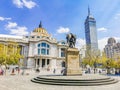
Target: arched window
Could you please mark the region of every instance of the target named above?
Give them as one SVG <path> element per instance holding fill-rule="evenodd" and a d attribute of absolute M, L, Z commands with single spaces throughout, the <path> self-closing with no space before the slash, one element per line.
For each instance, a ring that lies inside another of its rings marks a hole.
<path fill-rule="evenodd" d="M 40 47 L 40 44 L 38 44 L 38 47 Z"/>
<path fill-rule="evenodd" d="M 44 55 L 49 55 L 49 53 L 50 45 L 44 42 L 43 42 L 39 44 L 38 45 L 38 55 L 41 55 L 39 54 Z"/>

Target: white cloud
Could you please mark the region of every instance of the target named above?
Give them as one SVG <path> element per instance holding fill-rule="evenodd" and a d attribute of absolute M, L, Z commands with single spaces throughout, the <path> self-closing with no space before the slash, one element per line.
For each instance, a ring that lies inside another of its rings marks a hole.
<path fill-rule="evenodd" d="M 10 34 L 19 35 L 27 35 L 28 34 L 27 27 L 23 26 L 18 26 L 16 22 L 9 22 L 7 23 L 9 24 L 5 25 L 6 29 L 10 31 Z"/>
<path fill-rule="evenodd" d="M 0 21 L 9 20 L 11 20 L 11 18 L 1 17 L 0 15 Z"/>
<path fill-rule="evenodd" d="M 79 37 L 76 41 L 76 49 L 77 47 L 79 51 L 80 49 L 80 53 L 82 56 L 82 58 L 85 57 L 85 51 L 86 49 L 85 44 L 85 40 L 80 38 Z"/>
<path fill-rule="evenodd" d="M 98 47 L 102 52 L 104 48 L 107 43 L 108 39 L 108 37 L 104 37 L 104 38 L 98 40 Z"/>
<path fill-rule="evenodd" d="M 24 6 L 25 6 L 30 9 L 36 6 L 37 4 L 34 2 L 30 0 L 29 1 L 27 0 L 23 0 L 23 2 Z"/>
<path fill-rule="evenodd" d="M 120 37 L 115 37 L 116 41 L 120 43 Z"/>
<path fill-rule="evenodd" d="M 59 27 L 59 29 L 57 29 L 57 33 L 67 33 L 71 30 L 69 28 Z"/>
<path fill-rule="evenodd" d="M 76 47 L 79 49 L 83 48 L 85 45 L 85 40 L 84 40 L 80 38 L 79 37 L 76 41 Z"/>
<path fill-rule="evenodd" d="M 22 8 L 25 7 L 29 9 L 30 9 L 36 6 L 37 4 L 31 0 L 13 0 L 13 4 L 15 4 L 18 8 Z"/>
<path fill-rule="evenodd" d="M 8 25 L 7 23 L 6 28 L 9 28 L 7 29 L 17 27 L 17 23 L 13 22 L 8 22 Z"/>
<path fill-rule="evenodd" d="M 23 8 L 23 4 L 21 0 L 13 0 L 13 4 L 14 4 L 19 8 Z"/>
<path fill-rule="evenodd" d="M 114 19 L 120 19 L 120 13 L 117 13 L 114 17 Z"/>
<path fill-rule="evenodd" d="M 21 35 L 27 35 L 28 34 L 27 29 L 26 27 L 16 27 L 18 28 L 10 29 L 10 32 L 11 30 L 10 34 Z"/>
<path fill-rule="evenodd" d="M 97 30 L 102 32 L 106 32 L 108 29 L 104 27 L 100 27 L 102 28 L 98 28 Z"/>

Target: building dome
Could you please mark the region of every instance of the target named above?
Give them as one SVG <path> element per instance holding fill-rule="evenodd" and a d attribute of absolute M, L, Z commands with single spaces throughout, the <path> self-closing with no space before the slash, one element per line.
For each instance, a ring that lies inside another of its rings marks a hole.
<path fill-rule="evenodd" d="M 37 28 L 33 30 L 35 31 L 32 32 L 44 33 L 48 34 L 47 33 L 47 32 L 44 28 L 40 27 Z"/>
<path fill-rule="evenodd" d="M 116 40 L 113 38 L 109 38 L 108 40 L 108 44 L 111 44 L 116 43 Z"/>
<path fill-rule="evenodd" d="M 34 29 L 33 32 L 34 33 L 38 34 L 36 35 L 45 36 L 49 36 L 48 32 L 46 31 L 47 30 L 42 27 L 42 23 L 40 21 L 39 27 Z"/>

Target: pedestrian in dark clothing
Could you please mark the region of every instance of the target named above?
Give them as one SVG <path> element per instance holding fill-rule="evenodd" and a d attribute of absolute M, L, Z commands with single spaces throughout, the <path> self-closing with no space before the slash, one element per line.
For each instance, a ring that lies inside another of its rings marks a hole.
<path fill-rule="evenodd" d="M 53 73 L 55 74 L 56 70 L 54 67 Z"/>

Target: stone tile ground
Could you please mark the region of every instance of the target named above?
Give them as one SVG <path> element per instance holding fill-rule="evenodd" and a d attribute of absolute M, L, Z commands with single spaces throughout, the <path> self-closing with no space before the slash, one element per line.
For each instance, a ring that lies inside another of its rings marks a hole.
<path fill-rule="evenodd" d="M 39 75 L 37 74 L 39 73 L 35 73 L 34 71 L 26 71 L 29 72 L 29 75 L 16 75 L 12 76 L 8 74 L 6 76 L 4 75 L 5 76 L 0 76 L 0 90 L 120 90 L 120 82 L 119 82 L 115 84 L 106 85 L 96 86 L 60 86 L 46 85 L 34 83 L 29 80 Z M 117 77 L 113 77 L 115 78 L 119 80 L 120 80 L 120 78 L 118 75 Z M 41 73 L 44 74 L 48 74 L 45 72 L 40 72 L 41 75 Z"/>

